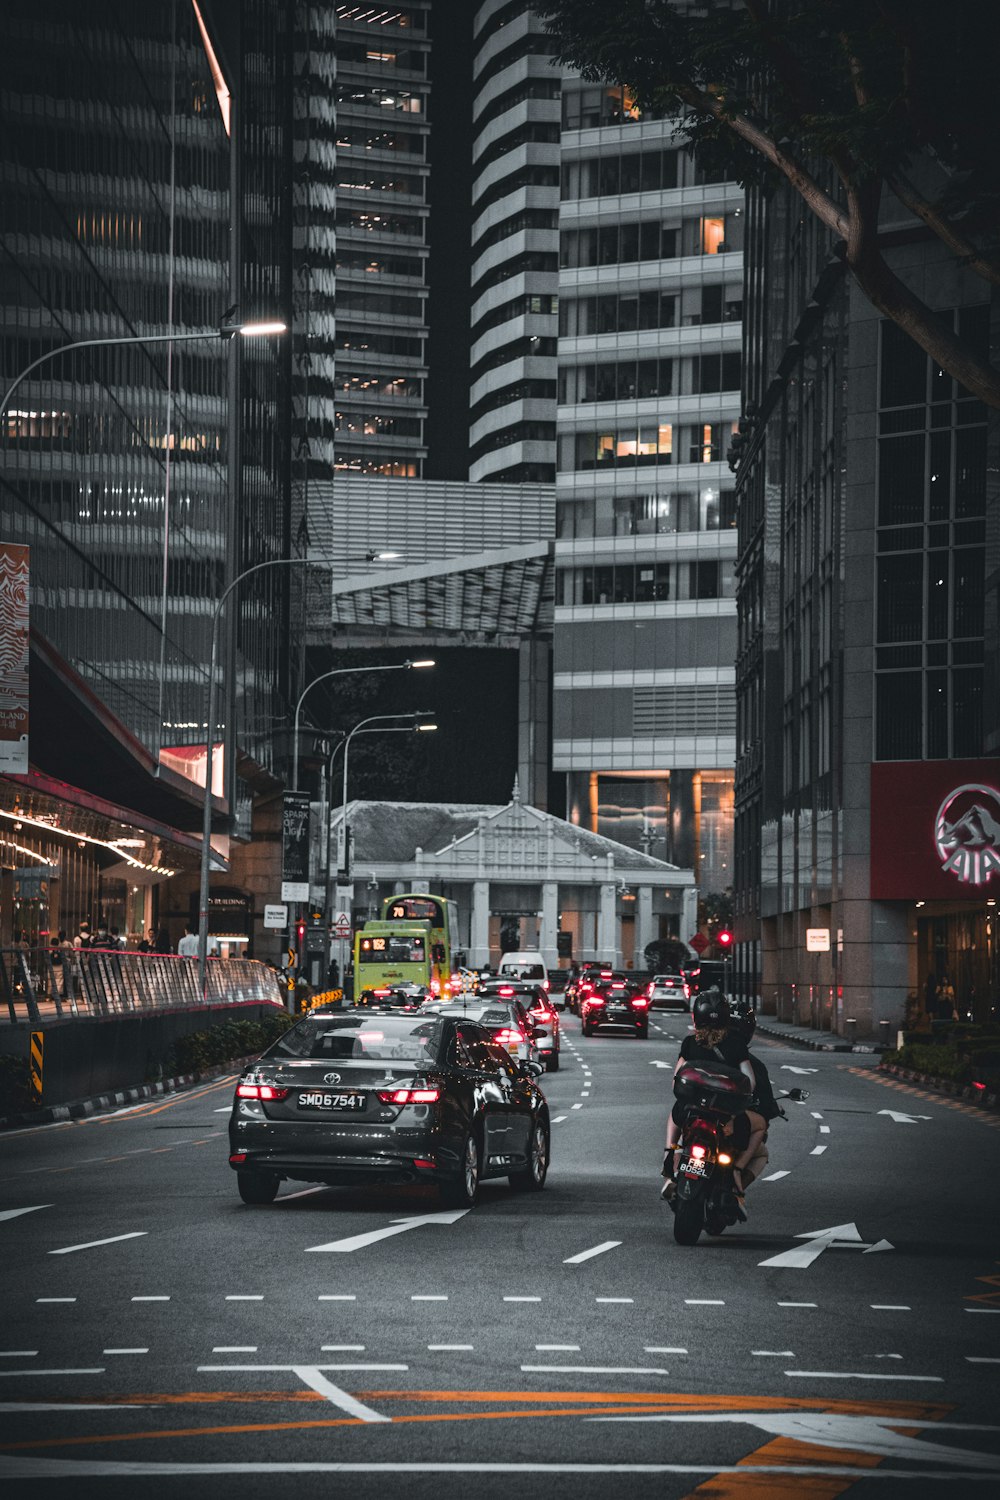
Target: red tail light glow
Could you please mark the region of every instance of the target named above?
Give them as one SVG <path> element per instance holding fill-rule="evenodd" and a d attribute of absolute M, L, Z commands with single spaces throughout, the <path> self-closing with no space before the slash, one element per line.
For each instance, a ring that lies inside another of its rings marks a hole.
<path fill-rule="evenodd" d="M 525 1039 L 523 1034 L 519 1029 L 509 1028 L 503 1028 L 494 1034 L 494 1039 L 502 1045 L 508 1046 L 522 1043 Z"/>
<path fill-rule="evenodd" d="M 245 1163 L 248 1153 L 242 1152 L 231 1154 L 229 1159 L 231 1164 L 239 1165 Z"/>
<path fill-rule="evenodd" d="M 648 996 L 636 996 L 633 1000 L 633 1005 L 637 1008 L 647 1008 L 649 1005 L 649 1000 Z"/>
<path fill-rule="evenodd" d="M 691 1147 L 690 1153 L 692 1157 L 699 1160 L 703 1160 L 706 1156 L 706 1149 L 704 1146 L 696 1144 Z"/>
<path fill-rule="evenodd" d="M 647 987 L 646 993 L 648 996 L 652 996 L 654 986 L 651 981 Z"/>
<path fill-rule="evenodd" d="M 718 1156 L 718 1162 L 723 1165 L 731 1165 L 732 1159 L 729 1154 L 720 1152 Z"/>
<path fill-rule="evenodd" d="M 515 993 L 513 986 L 501 986 L 497 992 L 499 996 L 506 997 L 512 997 Z"/>
<path fill-rule="evenodd" d="M 550 982 L 547 978 L 542 981 L 542 986 L 547 992 L 550 987 Z"/>
<path fill-rule="evenodd" d="M 403 1105 L 420 1103 L 424 1104 L 437 1102 L 440 1098 L 440 1089 L 436 1087 L 426 1087 L 422 1088 L 403 1088 L 379 1091 L 378 1096 L 381 1103 Z"/>
<path fill-rule="evenodd" d="M 605 1004 L 605 1000 L 601 997 L 592 994 L 587 997 L 586 1002 L 587 1006 L 592 1008 L 597 1007 L 603 1007 Z"/>
<path fill-rule="evenodd" d="M 261 1084 L 240 1083 L 237 1087 L 236 1092 L 237 1098 L 266 1100 L 270 1101 L 286 1099 L 289 1093 L 289 1088 L 277 1088 L 271 1085 Z"/>
<path fill-rule="evenodd" d="M 553 1018 L 553 1013 L 547 1009 L 532 1010 L 532 1014 L 539 1022 L 550 1022 Z"/>

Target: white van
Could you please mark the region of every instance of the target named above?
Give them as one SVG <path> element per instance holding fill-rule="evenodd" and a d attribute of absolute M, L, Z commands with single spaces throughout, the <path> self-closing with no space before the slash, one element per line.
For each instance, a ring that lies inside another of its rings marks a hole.
<path fill-rule="evenodd" d="M 539 983 L 548 991 L 549 987 L 548 971 L 541 953 L 537 951 L 508 952 L 502 956 L 497 972 L 497 977 Z"/>

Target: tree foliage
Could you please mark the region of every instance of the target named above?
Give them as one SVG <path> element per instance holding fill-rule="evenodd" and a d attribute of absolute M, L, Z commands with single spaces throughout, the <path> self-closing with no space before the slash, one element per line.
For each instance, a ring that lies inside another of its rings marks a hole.
<path fill-rule="evenodd" d="M 869 300 L 975 395 L 1000 408 L 1000 376 L 981 351 L 963 342 L 888 265 L 879 236 L 879 216 L 890 193 L 946 247 L 963 271 L 984 281 L 983 300 L 1000 281 L 1000 188 L 994 91 L 1000 46 L 1000 0 L 639 0 L 546 0 L 536 7 L 555 36 L 560 60 L 577 68 L 586 79 L 628 86 L 642 109 L 679 118 L 679 131 L 703 163 L 765 190 L 787 182 L 835 237 L 848 267 Z"/>

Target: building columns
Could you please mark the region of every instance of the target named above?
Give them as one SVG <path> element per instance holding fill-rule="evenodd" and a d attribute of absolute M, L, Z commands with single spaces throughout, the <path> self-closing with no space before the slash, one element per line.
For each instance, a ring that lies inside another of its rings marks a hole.
<path fill-rule="evenodd" d="M 617 885 L 613 883 L 605 883 L 600 886 L 600 903 L 598 927 L 598 950 L 601 962 L 616 968 L 622 967 L 621 952 L 618 944 L 617 921 Z"/>
<path fill-rule="evenodd" d="M 473 883 L 470 934 L 469 962 L 472 967 L 476 968 L 488 965 L 490 957 L 489 930 L 490 908 L 490 883 L 486 880 L 477 880 Z"/>
<path fill-rule="evenodd" d="M 644 950 L 656 935 L 653 926 L 652 899 L 652 887 L 640 885 L 636 892 L 636 915 L 633 963 L 636 970 L 643 970 L 646 966 Z"/>
<path fill-rule="evenodd" d="M 699 891 L 697 886 L 684 888 L 683 895 L 682 928 L 681 936 L 686 942 L 698 931 L 698 903 Z"/>
<path fill-rule="evenodd" d="M 541 916 L 540 947 L 543 959 L 548 969 L 558 968 L 558 884 L 552 881 L 544 881 L 541 887 Z"/>

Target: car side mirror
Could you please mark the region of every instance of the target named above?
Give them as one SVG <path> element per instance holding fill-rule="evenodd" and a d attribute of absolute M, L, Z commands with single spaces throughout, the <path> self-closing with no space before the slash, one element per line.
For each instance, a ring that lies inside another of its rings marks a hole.
<path fill-rule="evenodd" d="M 545 1070 L 542 1064 L 529 1059 L 524 1059 L 520 1061 L 519 1068 L 522 1074 L 536 1078 L 542 1076 Z"/>

